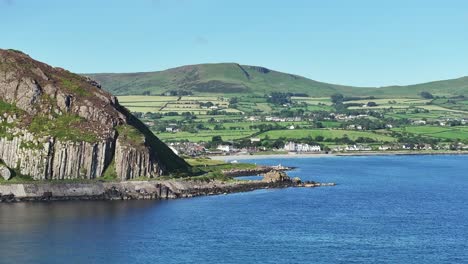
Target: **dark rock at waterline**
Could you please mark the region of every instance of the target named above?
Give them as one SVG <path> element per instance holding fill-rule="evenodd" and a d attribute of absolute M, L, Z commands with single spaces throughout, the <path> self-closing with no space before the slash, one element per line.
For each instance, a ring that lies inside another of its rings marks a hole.
<path fill-rule="evenodd" d="M 292 179 L 282 172 L 275 172 L 268 175 L 266 180 L 242 181 L 223 181 L 219 180 L 203 181 L 170 180 L 162 181 L 133 181 L 111 182 L 73 183 L 36 183 L 14 184 L 6 184 L 0 185 L 0 192 L 8 195 L 0 195 L 0 202 L 41 201 L 70 200 L 130 200 L 169 199 L 186 198 L 198 196 L 214 195 L 253 191 L 259 189 L 298 187 L 309 187 L 309 188 L 334 185 L 335 184 L 323 184 L 310 181 L 303 182 L 298 178 Z"/>

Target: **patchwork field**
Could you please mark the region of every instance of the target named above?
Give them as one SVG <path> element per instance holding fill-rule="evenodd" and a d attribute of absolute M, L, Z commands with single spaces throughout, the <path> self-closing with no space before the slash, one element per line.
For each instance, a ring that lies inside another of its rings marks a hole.
<path fill-rule="evenodd" d="M 167 142 L 179 141 L 208 142 L 215 136 L 221 136 L 224 141 L 230 141 L 255 137 L 274 140 L 282 138 L 289 140 L 322 137 L 328 142 L 322 142 L 327 145 L 334 144 L 330 141 L 346 137 L 354 141 L 360 138 L 368 138 L 380 142 L 395 142 L 399 136 L 392 133 L 388 130 L 343 130 L 353 121 L 347 120 L 320 120 L 321 127 L 311 121 L 292 122 L 264 121 L 256 120 L 260 117 L 285 115 L 292 118 L 296 115 L 327 112 L 332 113 L 336 111 L 330 97 L 290 97 L 291 101 L 287 104 L 275 104 L 270 101 L 268 96 L 249 96 L 227 97 L 220 95 L 209 94 L 192 96 L 118 96 L 119 101 L 132 112 L 149 113 L 159 113 L 158 120 L 143 120 L 151 124 L 151 129 L 163 140 Z M 379 98 L 373 99 L 347 100 L 343 103 L 348 105 L 349 110 L 364 113 L 368 111 L 377 111 L 384 114 L 386 118 L 392 118 L 397 120 L 410 119 L 405 124 L 418 120 L 424 120 L 431 121 L 461 119 L 468 117 L 468 112 L 464 110 L 468 103 L 463 98 L 455 100 L 441 99 L 434 100 L 411 98 Z M 404 135 L 422 136 L 446 140 L 468 140 L 468 127 L 462 127 L 416 126 L 406 125 L 406 127 L 393 127 L 392 132 Z M 366 122 L 378 122 L 379 118 L 368 116 Z M 374 102 L 377 106 L 364 106 L 370 102 Z M 252 121 L 247 121 L 249 116 L 257 117 Z M 296 129 L 289 129 L 293 124 Z M 170 127 L 176 128 L 173 132 Z M 187 112 L 191 113 L 188 118 Z"/>
<path fill-rule="evenodd" d="M 320 129 L 298 129 L 296 130 L 274 130 L 262 133 L 257 137 L 264 138 L 268 136 L 271 139 L 285 138 L 292 139 L 300 139 L 309 137 L 316 138 L 317 136 L 321 136 L 326 139 L 342 138 L 346 136 L 354 141 L 360 137 L 365 138 L 369 138 L 380 141 L 386 142 L 392 142 L 396 140 L 389 136 L 379 134 L 371 132 L 358 131 L 350 130 L 342 130 Z"/>
<path fill-rule="evenodd" d="M 221 136 L 223 140 L 228 141 L 248 137 L 256 130 L 239 131 L 221 130 L 203 130 L 195 133 L 186 132 L 170 133 L 158 133 L 157 136 L 163 140 L 167 142 L 176 141 L 187 140 L 191 142 L 199 142 L 206 141 L 204 142 L 211 141 L 213 136 Z"/>
<path fill-rule="evenodd" d="M 210 103 L 218 109 L 223 109 L 227 112 L 233 113 L 242 111 L 235 109 L 229 109 L 229 103 L 221 97 L 211 96 L 138 96 L 119 96 L 118 99 L 120 103 L 131 111 L 145 113 L 149 112 L 156 113 L 162 113 L 175 112 L 177 113 L 192 112 L 197 115 L 205 115 L 212 109 L 207 106 L 202 106 L 202 104 Z"/>
<path fill-rule="evenodd" d="M 446 139 L 459 139 L 464 140 L 468 139 L 468 127 L 456 127 L 422 126 L 408 126 L 410 127 L 398 128 L 391 129 L 394 131 L 402 132 L 420 135 L 430 137 Z"/>

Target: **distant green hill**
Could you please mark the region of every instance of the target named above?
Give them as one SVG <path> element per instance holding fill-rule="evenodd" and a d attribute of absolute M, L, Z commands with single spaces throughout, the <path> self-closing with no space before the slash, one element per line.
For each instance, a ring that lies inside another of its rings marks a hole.
<path fill-rule="evenodd" d="M 273 92 L 290 92 L 317 97 L 328 96 L 338 92 L 350 96 L 356 95 L 363 96 L 382 96 L 389 97 L 394 96 L 417 97 L 421 91 L 427 91 L 434 94 L 447 95 L 468 95 L 468 77 L 452 80 L 443 81 L 407 86 L 396 86 L 380 88 L 370 88 L 346 86 L 319 82 L 296 75 L 279 72 L 262 67 L 242 65 L 234 63 L 221 63 L 219 64 L 203 64 L 186 66 L 155 72 L 129 73 L 109 73 L 85 74 L 101 83 L 105 89 L 116 95 L 138 95 L 148 93 L 155 95 L 162 94 L 169 91 L 190 91 L 195 94 L 200 93 L 256 94 L 261 95 Z"/>
<path fill-rule="evenodd" d="M 354 91 L 355 93 L 363 95 L 372 95 L 389 97 L 394 96 L 411 97 L 419 95 L 421 92 L 426 91 L 431 93 L 435 95 L 444 96 L 454 96 L 463 95 L 468 97 L 468 77 L 463 77 L 461 78 L 446 80 L 437 81 L 419 84 L 404 86 L 390 86 L 386 87 L 378 88 L 369 93 L 369 90 L 365 91 Z"/>

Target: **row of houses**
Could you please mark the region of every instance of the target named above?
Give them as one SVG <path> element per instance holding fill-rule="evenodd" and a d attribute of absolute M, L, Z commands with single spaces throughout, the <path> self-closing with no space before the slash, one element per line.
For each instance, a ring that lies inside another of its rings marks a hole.
<path fill-rule="evenodd" d="M 283 122 L 298 122 L 302 121 L 302 117 L 275 117 L 267 116 L 266 118 L 265 116 L 265 121 Z"/>
<path fill-rule="evenodd" d="M 344 146 L 334 146 L 336 147 L 332 148 L 332 151 L 340 152 L 347 151 L 370 151 L 373 149 L 369 146 L 365 145 L 346 145 Z"/>
<path fill-rule="evenodd" d="M 318 145 L 310 145 L 305 143 L 301 143 L 290 142 L 286 143 L 283 149 L 286 151 L 293 152 L 319 152 L 321 151 L 321 147 Z"/>
<path fill-rule="evenodd" d="M 376 149 L 380 151 L 411 150 L 468 150 L 468 145 L 461 143 L 453 144 L 435 145 L 420 143 L 422 144 L 403 144 L 381 145 Z M 365 145 L 346 145 L 344 146 L 336 146 L 331 149 L 335 152 L 358 151 L 373 151 L 372 147 Z"/>
<path fill-rule="evenodd" d="M 347 121 L 362 118 L 368 118 L 369 116 L 364 114 L 356 115 L 337 114 L 332 113 L 331 112 L 330 116 L 334 117 L 335 120 L 340 120 Z"/>
<path fill-rule="evenodd" d="M 247 119 L 245 120 L 253 122 L 262 121 L 281 122 L 298 122 L 303 121 L 303 118 L 301 117 L 280 117 L 268 116 L 264 117 L 258 116 L 250 116 L 245 118 Z"/>

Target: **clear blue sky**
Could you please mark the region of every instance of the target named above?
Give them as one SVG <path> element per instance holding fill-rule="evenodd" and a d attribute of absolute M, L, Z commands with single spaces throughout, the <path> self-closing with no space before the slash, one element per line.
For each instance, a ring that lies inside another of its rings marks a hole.
<path fill-rule="evenodd" d="M 380 86 L 394 84 L 407 84 L 459 77 L 468 75 L 468 1 L 462 0 L 325 0 L 111 0 L 83 0 L 79 1 L 59 0 L 0 0 L 0 48 L 12 48 L 22 50 L 38 60 L 76 72 L 128 72 L 161 70 L 182 65 L 212 62 L 237 62 L 243 64 L 258 65 L 311 78 L 316 80 L 342 84 L 368 86 Z"/>

